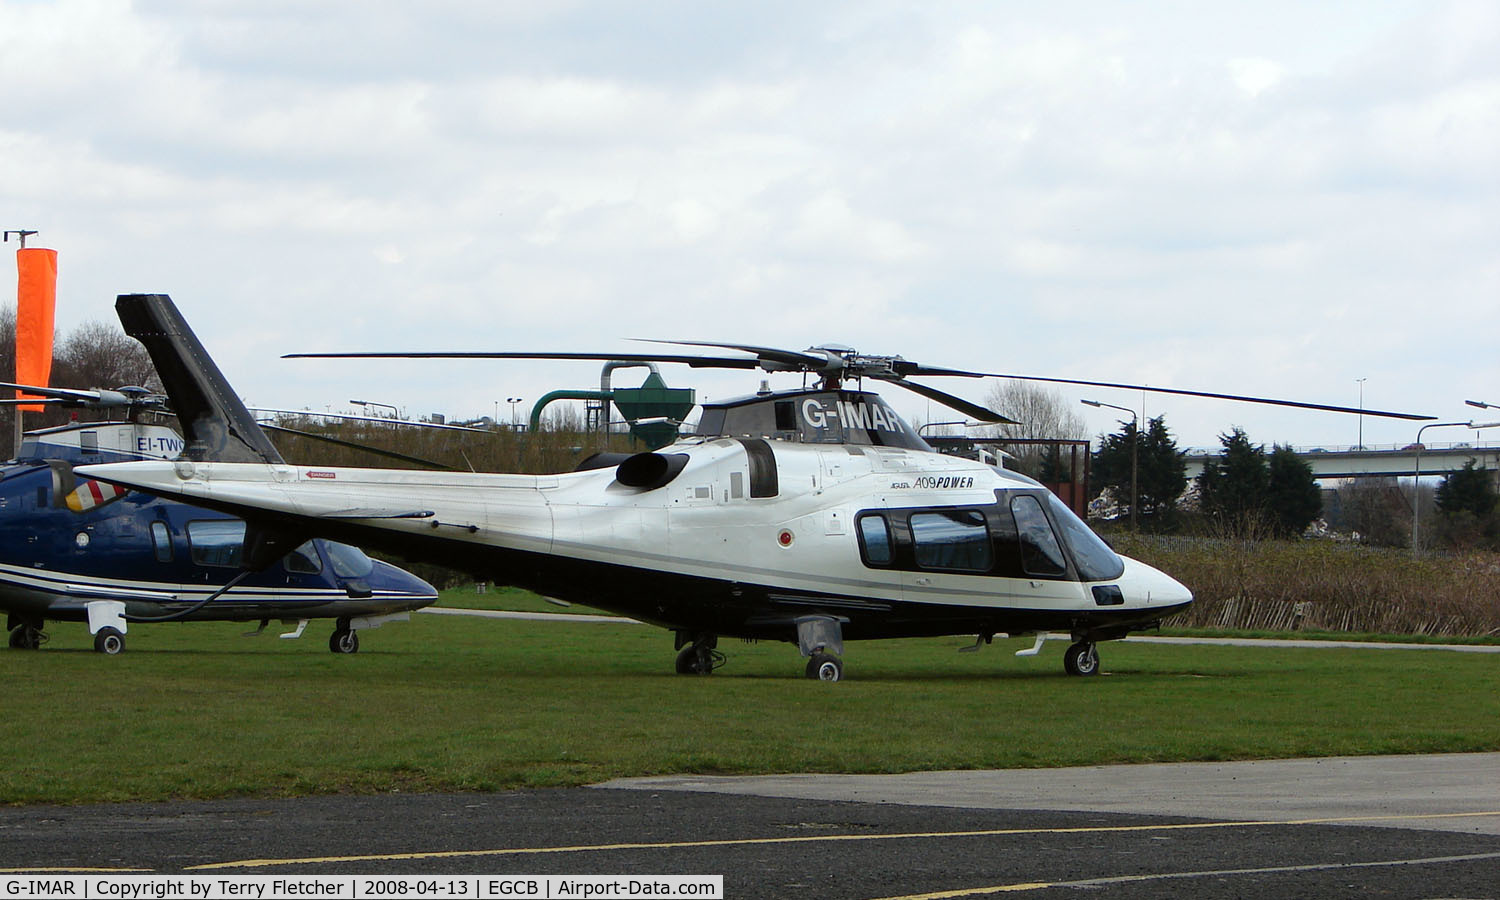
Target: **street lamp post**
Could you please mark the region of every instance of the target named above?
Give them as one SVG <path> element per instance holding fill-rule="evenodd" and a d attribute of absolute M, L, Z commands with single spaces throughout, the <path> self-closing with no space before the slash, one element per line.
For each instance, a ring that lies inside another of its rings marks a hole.
<path fill-rule="evenodd" d="M 1363 417 L 1363 385 L 1367 378 L 1366 376 L 1356 379 L 1359 386 L 1359 405 L 1358 428 L 1358 439 L 1357 450 L 1364 450 L 1362 431 Z"/>
<path fill-rule="evenodd" d="M 1422 433 L 1427 429 L 1433 427 L 1445 427 L 1472 426 L 1473 422 L 1449 422 L 1447 423 L 1431 423 L 1421 426 L 1417 433 L 1414 451 L 1415 455 L 1413 489 L 1412 551 L 1414 557 L 1420 556 L 1419 538 L 1420 490 L 1420 460 L 1423 447 L 1422 440 Z"/>
<path fill-rule="evenodd" d="M 1138 418 L 1134 410 L 1124 407 L 1092 400 L 1084 399 L 1080 403 L 1097 408 L 1105 407 L 1126 412 L 1132 416 L 1131 466 L 1131 490 L 1130 521 L 1132 533 L 1137 530 L 1138 480 L 1137 449 L 1139 442 Z"/>
<path fill-rule="evenodd" d="M 509 397 L 506 401 L 511 407 L 511 423 L 513 431 L 518 430 L 518 426 L 516 408 L 519 403 L 523 402 L 523 398 L 517 397 Z"/>
<path fill-rule="evenodd" d="M 351 404 L 366 407 L 376 407 L 385 408 L 391 410 L 392 418 L 400 418 L 399 410 L 396 406 L 389 404 L 373 401 L 351 399 L 347 402 Z"/>

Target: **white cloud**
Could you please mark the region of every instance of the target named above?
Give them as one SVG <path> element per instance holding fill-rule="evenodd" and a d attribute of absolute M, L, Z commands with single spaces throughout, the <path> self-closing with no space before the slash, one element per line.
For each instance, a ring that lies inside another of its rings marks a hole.
<path fill-rule="evenodd" d="M 1227 67 L 1231 78 L 1239 89 L 1248 97 L 1254 98 L 1277 85 L 1283 79 L 1284 71 L 1281 66 L 1270 60 L 1254 58 L 1228 60 Z"/>
<path fill-rule="evenodd" d="M 742 8 L 689 4 L 497 4 L 231 3 L 0 2 L 0 152 L 25 164 L 0 170 L 0 206 L 62 251 L 63 322 L 108 317 L 114 292 L 169 290 L 262 403 L 335 403 L 357 383 L 417 407 L 483 413 L 497 390 L 528 395 L 593 379 L 588 367 L 317 367 L 276 360 L 289 350 L 415 347 L 598 349 L 639 334 L 802 346 L 832 340 L 946 365 L 1337 400 L 1365 375 L 1371 402 L 1442 412 L 1500 375 L 1487 353 L 1442 351 L 1454 321 L 1473 334 L 1496 330 L 1500 219 L 1495 166 L 1500 150 L 1500 18 L 1489 3 L 1282 6 L 1244 11 L 1160 5 L 863 4 Z M 1256 439 L 1324 442 L 1340 420 L 1255 410 Z M 1206 443 L 1241 414 L 1207 402 L 1161 401 L 1189 442 Z M 702 381 L 720 396 L 755 385 L 727 374 Z"/>

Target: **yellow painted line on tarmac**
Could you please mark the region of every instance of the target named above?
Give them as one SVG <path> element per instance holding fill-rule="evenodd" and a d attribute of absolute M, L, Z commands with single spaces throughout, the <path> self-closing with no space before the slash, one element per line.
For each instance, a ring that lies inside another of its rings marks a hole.
<path fill-rule="evenodd" d="M 997 829 L 876 834 L 848 834 L 662 842 L 636 842 L 564 846 L 409 852 L 297 858 L 236 860 L 187 867 L 182 871 L 191 871 L 384 861 L 434 860 L 473 857 L 516 856 L 639 850 L 660 850 L 822 843 L 1037 835 L 1090 834 L 1358 823 L 1484 817 L 1500 817 L 1500 810 L 1476 812 L 1340 817 L 1291 820 L 1207 822 L 1143 825 Z"/>
<path fill-rule="evenodd" d="M 0 868 L 0 874 L 99 874 L 122 873 L 150 873 L 155 870 L 140 868 L 75 867 L 19 867 L 17 868 Z"/>
<path fill-rule="evenodd" d="M 1070 881 L 1013 883 L 880 898 L 878 900 L 943 900 L 1054 888 L 1095 888 L 1118 884 L 1210 877 L 1247 876 L 1302 873 L 1323 871 L 1440 864 L 1500 859 L 1500 853 L 1484 853 L 1453 856 L 1313 864 L 1290 866 L 1174 872 L 1137 875 L 1111 876 Z"/>

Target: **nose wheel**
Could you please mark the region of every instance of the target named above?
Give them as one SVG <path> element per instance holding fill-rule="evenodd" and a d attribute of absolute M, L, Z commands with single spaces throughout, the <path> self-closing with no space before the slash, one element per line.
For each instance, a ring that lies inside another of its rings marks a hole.
<path fill-rule="evenodd" d="M 329 644 L 330 651 L 341 654 L 351 654 L 358 651 L 359 643 L 357 633 L 341 620 L 330 637 Z"/>
<path fill-rule="evenodd" d="M 1099 659 L 1096 646 L 1093 642 L 1085 641 L 1080 641 L 1073 644 L 1064 652 L 1064 667 L 1067 674 L 1077 676 L 1091 676 L 1097 674 L 1099 667 Z"/>

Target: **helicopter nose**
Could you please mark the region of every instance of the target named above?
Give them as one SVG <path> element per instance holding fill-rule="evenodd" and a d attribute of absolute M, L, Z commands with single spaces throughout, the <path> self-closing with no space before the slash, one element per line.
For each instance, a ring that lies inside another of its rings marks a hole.
<path fill-rule="evenodd" d="M 1125 570 L 1119 582 L 1128 604 L 1138 604 L 1149 607 L 1184 607 L 1193 602 L 1193 594 L 1185 585 L 1163 572 L 1147 564 L 1128 557 L 1121 557 L 1125 563 Z"/>
<path fill-rule="evenodd" d="M 413 610 L 432 605 L 438 598 L 438 592 L 431 584 L 405 570 L 378 560 L 373 560 L 375 565 L 367 579 L 374 591 L 405 595 L 391 598 L 396 601 L 396 607 L 402 610 Z"/>

